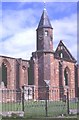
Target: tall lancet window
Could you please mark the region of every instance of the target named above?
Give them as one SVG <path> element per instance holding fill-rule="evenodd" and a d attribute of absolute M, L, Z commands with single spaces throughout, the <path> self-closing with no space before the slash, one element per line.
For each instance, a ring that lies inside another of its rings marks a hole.
<path fill-rule="evenodd" d="M 59 55 L 60 58 L 63 58 L 63 54 L 62 51 Z"/>
<path fill-rule="evenodd" d="M 3 82 L 5 87 L 7 87 L 7 68 L 6 63 L 5 65 L 3 61 L 2 66 L 2 82 Z"/>
<path fill-rule="evenodd" d="M 68 67 L 66 67 L 64 71 L 64 74 L 65 86 L 68 86 L 69 85 L 70 75 L 70 71 Z"/>

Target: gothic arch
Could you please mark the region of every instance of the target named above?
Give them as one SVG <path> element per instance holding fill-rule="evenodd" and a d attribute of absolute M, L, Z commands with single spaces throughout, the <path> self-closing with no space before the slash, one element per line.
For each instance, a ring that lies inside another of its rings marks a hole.
<path fill-rule="evenodd" d="M 67 66 L 64 70 L 64 80 L 65 86 L 69 86 L 70 85 L 70 81 L 71 77 L 70 78 L 71 75 L 69 67 Z"/>
<path fill-rule="evenodd" d="M 22 67 L 22 71 L 23 77 L 22 75 L 23 79 L 23 83 L 26 84 L 26 66 L 23 65 Z"/>
<path fill-rule="evenodd" d="M 2 62 L 2 82 L 4 83 L 4 87 L 9 88 L 10 88 L 10 78 L 11 70 L 11 66 L 8 60 L 7 59 L 3 59 Z"/>

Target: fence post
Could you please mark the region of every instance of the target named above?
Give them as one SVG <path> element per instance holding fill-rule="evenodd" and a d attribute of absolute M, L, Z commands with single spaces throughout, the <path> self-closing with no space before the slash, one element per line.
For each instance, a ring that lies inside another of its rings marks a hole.
<path fill-rule="evenodd" d="M 3 108 L 3 102 L 4 104 L 3 97 L 3 88 L 2 90 L 2 102 L 1 100 L 2 104 L 2 107 L 1 105 L 2 109 L 2 113 L 4 111 Z"/>
<path fill-rule="evenodd" d="M 69 92 L 67 88 L 67 112 L 69 115 Z"/>
<path fill-rule="evenodd" d="M 24 86 L 22 86 L 22 91 L 23 89 L 22 94 L 22 111 L 24 111 Z"/>
<path fill-rule="evenodd" d="M 47 105 L 47 99 L 48 95 L 47 97 L 48 88 L 47 90 L 48 86 L 46 86 L 46 96 L 45 105 L 46 117 L 48 116 L 48 112 Z"/>

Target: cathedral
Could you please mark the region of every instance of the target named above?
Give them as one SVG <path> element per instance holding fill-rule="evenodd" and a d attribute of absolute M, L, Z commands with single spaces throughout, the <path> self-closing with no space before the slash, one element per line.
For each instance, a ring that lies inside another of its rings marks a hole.
<path fill-rule="evenodd" d="M 78 65 L 76 60 L 75 59 L 69 51 L 61 39 L 55 51 L 53 49 L 54 44 L 53 43 L 53 29 L 48 16 L 47 12 L 48 11 L 44 8 L 40 21 L 36 30 L 36 41 L 37 47 L 35 52 L 32 52 L 32 56 L 31 56 L 30 60 L 24 60 L 21 58 L 14 58 L 7 56 L 0 56 L 0 71 L 2 75 L 0 77 L 1 82 L 0 83 L 0 90 L 7 90 L 5 91 L 12 90 L 20 90 L 21 92 L 22 88 L 24 88 L 28 91 L 30 95 L 30 99 L 39 100 L 43 100 L 47 98 L 49 100 L 56 100 L 63 99 L 64 96 L 66 96 L 66 92 L 69 91 L 69 98 L 74 98 L 79 97 L 78 93 L 79 85 L 79 65 Z M 27 91 L 25 94 L 27 100 Z M 72 93 L 70 92 L 71 90 L 72 92 Z"/>

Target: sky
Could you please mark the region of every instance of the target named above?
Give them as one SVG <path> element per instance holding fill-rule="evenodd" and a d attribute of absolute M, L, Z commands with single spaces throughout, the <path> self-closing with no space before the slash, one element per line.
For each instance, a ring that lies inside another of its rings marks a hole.
<path fill-rule="evenodd" d="M 32 52 L 36 51 L 36 30 L 40 20 L 44 7 L 44 3 L 42 2 L 15 2 L 7 2 L 4 0 L 6 2 L 2 2 L 2 4 L 0 4 L 0 25 L 2 28 L 2 32 L 0 28 L 0 55 L 8 56 L 10 57 L 21 58 L 29 60 L 31 56 Z M 77 2 L 46 2 L 45 5 L 49 18 L 53 28 L 53 42 L 54 52 L 60 40 L 63 40 L 63 42 L 74 57 L 77 59 Z"/>

